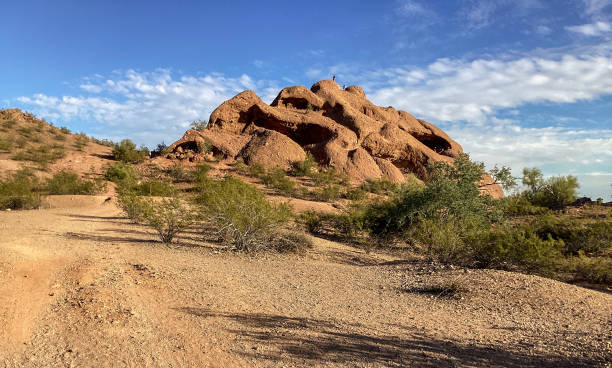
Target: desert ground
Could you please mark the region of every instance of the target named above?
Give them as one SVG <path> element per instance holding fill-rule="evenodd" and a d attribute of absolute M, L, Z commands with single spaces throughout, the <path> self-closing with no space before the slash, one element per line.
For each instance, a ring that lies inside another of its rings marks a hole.
<path fill-rule="evenodd" d="M 225 252 L 216 244 L 202 242 L 196 231 L 183 235 L 173 246 L 162 245 L 150 230 L 130 223 L 106 196 L 50 196 L 50 209 L 0 212 L 0 331 L 0 367 L 300 367 L 304 366 L 389 367 L 608 367 L 612 359 L 612 295 L 535 276 L 492 270 L 467 270 L 445 267 L 382 253 L 371 253 L 315 237 L 315 247 L 304 255 L 263 254 L 256 257 Z M 458 293 L 438 292 L 433 285 L 462 284 Z"/>

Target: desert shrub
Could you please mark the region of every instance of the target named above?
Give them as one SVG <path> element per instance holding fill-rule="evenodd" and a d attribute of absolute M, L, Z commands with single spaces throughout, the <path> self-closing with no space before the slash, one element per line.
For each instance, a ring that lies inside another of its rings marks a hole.
<path fill-rule="evenodd" d="M 89 143 L 89 139 L 87 137 L 84 133 L 80 133 L 82 134 L 77 135 L 73 145 L 78 151 L 83 151 L 83 150 L 87 145 Z"/>
<path fill-rule="evenodd" d="M 529 201 L 529 199 L 523 194 L 514 194 L 499 200 L 499 204 L 506 215 L 511 216 L 541 215 L 550 212 L 548 208 L 535 205 Z"/>
<path fill-rule="evenodd" d="M 572 218 L 568 216 L 555 216 L 549 215 L 537 217 L 527 225 L 531 231 L 535 233 L 542 238 L 551 237 L 554 239 L 563 241 L 564 245 L 562 249 L 564 255 L 569 256 L 576 256 L 579 254 L 585 254 L 588 256 L 595 256 L 600 255 L 607 250 L 612 248 L 612 218 L 608 217 L 599 219 L 595 221 L 589 221 Z"/>
<path fill-rule="evenodd" d="M 126 189 L 131 191 L 139 195 L 146 196 L 160 196 L 164 197 L 174 195 L 176 192 L 176 190 L 172 184 L 156 179 L 154 179 L 129 185 Z"/>
<path fill-rule="evenodd" d="M 265 167 L 262 164 L 256 163 L 253 164 L 248 166 L 248 173 L 249 175 L 254 177 L 261 178 L 265 175 L 266 175 L 266 171 Z"/>
<path fill-rule="evenodd" d="M 365 207 L 361 206 L 353 206 L 347 211 L 339 214 L 327 213 L 319 215 L 322 225 L 319 226 L 319 230 L 324 227 L 329 229 L 336 235 L 345 238 L 350 241 L 354 241 L 357 240 L 357 236 L 366 230 L 367 217 L 365 215 Z"/>
<path fill-rule="evenodd" d="M 18 148 L 23 148 L 27 146 L 28 144 L 27 140 L 26 139 L 22 137 L 17 137 L 19 138 L 15 139 L 15 143 Z"/>
<path fill-rule="evenodd" d="M 21 126 L 23 127 L 19 127 L 16 131 L 19 135 L 25 138 L 31 138 L 35 133 L 35 128 L 30 126 L 31 127 L 25 127 Z"/>
<path fill-rule="evenodd" d="M 528 189 L 524 193 L 531 203 L 539 206 L 551 208 L 557 208 L 562 207 L 572 202 L 576 199 L 579 186 L 577 178 L 571 175 L 565 176 L 554 176 L 545 180 L 539 168 L 524 168 L 522 182 Z"/>
<path fill-rule="evenodd" d="M 151 156 L 152 158 L 160 156 L 166 153 L 168 146 L 163 142 L 161 143 L 157 144 L 156 148 L 151 151 Z"/>
<path fill-rule="evenodd" d="M 120 208 L 125 214 L 131 220 L 136 223 L 139 223 L 143 221 L 146 205 L 144 199 L 132 192 L 123 190 L 125 191 L 119 191 L 117 198 L 117 203 Z"/>
<path fill-rule="evenodd" d="M 6 120 L 1 123 L 2 128 L 7 129 L 11 129 L 16 125 L 16 121 L 12 120 Z"/>
<path fill-rule="evenodd" d="M 349 190 L 348 190 L 345 195 L 346 198 L 352 201 L 360 201 L 366 198 L 366 191 L 360 188 L 353 188 Z"/>
<path fill-rule="evenodd" d="M 178 162 L 176 162 L 171 166 L 169 167 L 167 171 L 170 176 L 175 182 L 179 182 L 184 181 L 188 179 L 188 176 L 186 171 L 182 165 Z"/>
<path fill-rule="evenodd" d="M 454 216 L 443 219 L 439 218 L 433 218 L 421 219 L 407 230 L 406 235 L 409 241 L 422 245 L 426 250 L 427 255 L 431 258 L 441 262 L 471 267 L 481 267 L 504 268 L 512 267 L 549 276 L 555 269 L 562 258 L 561 251 L 564 243 L 551 237 L 541 238 L 535 233 L 524 227 L 512 227 L 504 226 L 493 228 L 485 221 L 478 217 L 459 218 Z"/>
<path fill-rule="evenodd" d="M 52 177 L 46 180 L 44 185 L 44 189 L 48 194 L 61 195 L 66 195 L 70 194 L 77 195 L 92 195 L 100 192 L 102 188 L 100 183 L 93 181 L 82 179 L 75 173 L 65 172 L 61 172 L 56 174 Z"/>
<path fill-rule="evenodd" d="M 361 184 L 360 188 L 365 191 L 381 195 L 389 195 L 398 190 L 398 185 L 393 182 L 387 178 L 383 178 L 376 179 L 368 179 Z"/>
<path fill-rule="evenodd" d="M 175 236 L 193 224 L 195 217 L 192 209 L 187 206 L 184 201 L 176 197 L 164 198 L 158 201 L 149 198 L 143 199 L 140 202 L 143 207 L 142 211 L 139 215 L 140 221 L 156 230 L 160 238 L 163 243 L 171 243 Z"/>
<path fill-rule="evenodd" d="M 39 183 L 35 176 L 28 169 L 23 169 L 9 176 L 6 180 L 0 180 L 0 210 L 10 209 L 12 210 L 25 209 L 32 209 L 40 207 L 42 200 L 41 196 L 38 190 L 39 186 Z"/>
<path fill-rule="evenodd" d="M 583 254 L 580 254 L 576 257 L 570 257 L 567 261 L 564 271 L 571 273 L 573 282 L 587 282 L 595 284 L 612 285 L 612 259 L 608 257 L 588 257 Z"/>
<path fill-rule="evenodd" d="M 58 131 L 57 131 L 53 133 L 53 139 L 57 141 L 66 141 L 66 135 L 65 135 Z"/>
<path fill-rule="evenodd" d="M 298 217 L 298 222 L 302 224 L 308 232 L 313 233 L 317 233 L 321 231 L 322 225 L 322 221 L 320 215 L 316 211 L 312 210 L 308 210 L 301 213 Z"/>
<path fill-rule="evenodd" d="M 127 182 L 131 183 L 136 181 L 137 177 L 132 166 L 128 163 L 124 162 L 116 162 L 106 168 L 105 178 L 110 181 L 114 182 L 118 184 L 123 182 Z"/>
<path fill-rule="evenodd" d="M 313 169 L 317 167 L 317 163 L 311 153 L 307 151 L 305 160 L 296 162 L 293 163 L 291 173 L 295 176 L 309 176 L 313 174 Z"/>
<path fill-rule="evenodd" d="M 285 171 L 279 168 L 275 168 L 266 172 L 261 178 L 262 182 L 267 186 L 276 190 L 284 195 L 291 195 L 295 193 L 296 187 L 295 183 L 291 179 L 287 177 Z"/>
<path fill-rule="evenodd" d="M 35 130 L 33 131 L 40 132 L 38 133 L 42 132 L 45 126 L 45 125 L 42 121 L 38 121 L 32 128 Z"/>
<path fill-rule="evenodd" d="M 342 191 L 342 187 L 337 184 L 327 184 L 322 187 L 315 190 L 311 193 L 315 200 L 319 201 L 330 202 L 335 200 L 341 197 Z"/>
<path fill-rule="evenodd" d="M 44 145 L 37 147 L 33 147 L 28 150 L 22 151 L 17 153 L 14 157 L 15 160 L 28 161 L 34 162 L 41 168 L 46 169 L 50 163 L 52 163 L 65 156 L 65 152 L 63 148 L 59 149 L 54 149 L 49 146 Z"/>
<path fill-rule="evenodd" d="M 207 125 L 208 124 L 206 120 L 197 120 L 195 121 L 194 121 L 190 124 L 191 128 L 196 130 L 198 131 L 202 131 L 206 129 Z"/>
<path fill-rule="evenodd" d="M 302 253 L 314 247 L 312 240 L 305 234 L 301 232 L 291 231 L 278 231 L 271 234 L 269 241 L 269 248 L 279 253 Z"/>
<path fill-rule="evenodd" d="M 291 215 L 291 208 L 286 204 L 274 204 L 266 200 L 265 196 L 255 187 L 231 176 L 219 181 L 209 179 L 200 183 L 200 193 L 196 200 L 200 207 L 203 217 L 215 226 L 224 242 L 234 250 L 251 252 L 266 247 L 271 235 L 277 230 L 278 226 L 288 221 Z"/>
<path fill-rule="evenodd" d="M 59 128 L 61 132 L 61 133 L 66 134 L 71 134 L 71 133 L 70 129 L 64 126 Z"/>
<path fill-rule="evenodd" d="M 2 139 L 0 139 L 0 152 L 4 151 L 5 152 L 10 152 L 10 151 L 12 147 L 12 142 L 8 140 Z"/>
<path fill-rule="evenodd" d="M 116 144 L 110 140 L 106 139 L 99 139 L 94 137 L 90 137 L 90 140 L 97 144 L 110 147 L 114 147 Z"/>
<path fill-rule="evenodd" d="M 317 172 L 312 173 L 310 175 L 313 179 L 315 186 L 322 186 L 330 184 L 334 184 L 347 185 L 348 183 L 348 176 L 340 174 L 332 167 L 328 167 Z"/>
<path fill-rule="evenodd" d="M 145 161 L 149 156 L 149 152 L 146 147 L 142 147 L 137 149 L 135 144 L 129 139 L 124 139 L 118 144 L 116 144 L 112 152 L 113 158 L 118 161 L 121 161 L 129 163 L 139 163 Z"/>
<path fill-rule="evenodd" d="M 211 169 L 211 166 L 207 164 L 203 163 L 196 166 L 196 167 L 192 174 L 193 180 L 196 182 L 202 182 L 202 181 L 207 179 L 208 177 L 208 173 Z"/>

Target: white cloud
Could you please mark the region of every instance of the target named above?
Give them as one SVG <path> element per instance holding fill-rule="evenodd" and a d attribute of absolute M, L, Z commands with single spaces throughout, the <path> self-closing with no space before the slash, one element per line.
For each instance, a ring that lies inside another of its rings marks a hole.
<path fill-rule="evenodd" d="M 397 8 L 397 12 L 401 15 L 409 16 L 418 15 L 422 15 L 427 14 L 432 12 L 427 9 L 420 3 L 414 0 L 404 0 L 400 2 Z"/>
<path fill-rule="evenodd" d="M 585 13 L 596 18 L 601 17 L 605 8 L 612 5 L 612 0 L 583 0 L 585 8 Z"/>
<path fill-rule="evenodd" d="M 467 20 L 469 28 L 479 29 L 490 25 L 502 19 L 498 15 L 503 12 L 503 17 L 512 16 L 523 16 L 533 9 L 544 7 L 539 0 L 472 0 L 468 1 L 460 13 Z"/>
<path fill-rule="evenodd" d="M 17 100 L 42 117 L 64 123 L 72 121 L 96 122 L 88 127 L 87 132 L 113 139 L 128 137 L 149 145 L 178 138 L 183 134 L 190 121 L 208 118 L 213 109 L 225 100 L 246 89 L 255 89 L 262 92 L 262 98 L 267 101 L 275 96 L 271 94 L 271 90 L 279 91 L 269 83 L 256 81 L 245 75 L 235 78 L 228 78 L 220 74 L 210 74 L 202 77 L 186 76 L 174 78 L 169 70 L 158 70 L 154 72 L 144 73 L 130 70 L 120 74 L 114 79 L 106 79 L 101 76 L 95 77 L 96 81 L 90 80 L 79 87 L 89 95 L 55 97 L 42 94 L 21 97 Z"/>
<path fill-rule="evenodd" d="M 528 103 L 568 103 L 595 98 L 602 95 L 612 93 L 612 56 L 577 57 L 569 54 L 556 59 L 528 56 L 513 60 L 493 59 L 478 59 L 471 61 L 441 59 L 423 68 L 392 68 L 365 73 L 352 79 L 362 81 L 372 100 L 383 105 L 392 105 L 425 117 L 441 121 L 458 121 L 463 120 L 482 124 L 499 109 L 516 107 Z"/>
<path fill-rule="evenodd" d="M 550 27 L 544 25 L 540 25 L 536 27 L 535 32 L 540 35 L 548 35 L 553 32 L 552 31 Z"/>
<path fill-rule="evenodd" d="M 603 35 L 612 31 L 612 25 L 610 22 L 598 21 L 593 23 L 575 26 L 571 26 L 565 27 L 568 31 L 581 34 L 587 36 L 599 36 Z"/>

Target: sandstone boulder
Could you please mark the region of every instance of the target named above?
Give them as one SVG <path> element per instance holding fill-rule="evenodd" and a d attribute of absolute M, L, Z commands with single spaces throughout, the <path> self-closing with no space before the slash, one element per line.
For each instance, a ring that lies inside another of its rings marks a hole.
<path fill-rule="evenodd" d="M 197 150 L 199 138 L 211 144 L 215 153 L 231 160 L 241 158 L 248 163 L 258 162 L 266 166 L 288 168 L 292 162 L 302 160 L 306 152 L 310 152 L 320 164 L 332 166 L 355 183 L 371 178 L 386 177 L 395 182 L 404 182 L 404 173 L 413 173 L 421 179 L 427 180 L 426 165 L 431 162 L 442 161 L 450 162 L 462 152 L 462 147 L 439 128 L 404 111 L 399 111 L 391 107 L 379 107 L 370 102 L 360 87 L 352 85 L 343 90 L 335 81 L 325 80 L 316 83 L 309 89 L 303 86 L 284 87 L 270 105 L 266 104 L 252 91 L 247 90 L 224 102 L 211 114 L 207 128 L 202 131 L 189 130 L 182 139 L 169 146 L 170 152 L 177 152 L 178 148 Z M 503 195 L 498 185 L 492 185 L 486 192 L 499 197 Z"/>

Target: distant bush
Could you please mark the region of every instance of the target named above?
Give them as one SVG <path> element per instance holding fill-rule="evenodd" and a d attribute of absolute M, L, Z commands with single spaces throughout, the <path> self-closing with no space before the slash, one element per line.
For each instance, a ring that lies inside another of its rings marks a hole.
<path fill-rule="evenodd" d="M 346 198 L 352 201 L 360 201 L 366 198 L 367 197 L 366 193 L 367 192 L 360 188 L 353 188 L 349 190 L 348 190 L 345 195 Z"/>
<path fill-rule="evenodd" d="M 204 138 L 202 141 L 198 141 L 197 144 L 197 151 L 200 153 L 207 154 L 213 151 L 213 147 L 212 143 L 208 138 Z"/>
<path fill-rule="evenodd" d="M 69 130 L 68 128 L 63 126 L 59 128 L 61 132 L 61 133 L 66 134 L 71 134 L 70 128 Z"/>
<path fill-rule="evenodd" d="M 210 165 L 204 163 L 202 164 L 197 165 L 193 173 L 192 174 L 193 180 L 198 183 L 204 181 L 207 177 L 208 179 L 208 173 L 211 169 Z"/>
<path fill-rule="evenodd" d="M 248 174 L 255 177 L 260 178 L 262 178 L 265 174 L 266 176 L 266 171 L 265 167 L 261 164 L 257 163 L 253 164 L 248 166 Z"/>
<path fill-rule="evenodd" d="M 360 188 L 365 191 L 381 195 L 389 195 L 393 193 L 398 190 L 398 185 L 393 182 L 387 178 L 381 178 L 377 179 L 368 179 L 361 184 Z"/>
<path fill-rule="evenodd" d="M 524 194 L 534 205 L 551 208 L 558 208 L 569 204 L 575 200 L 577 196 L 577 191 L 579 185 L 576 177 L 570 175 L 566 176 L 554 176 L 545 180 L 540 170 L 536 168 L 525 168 L 523 171 L 523 177 L 522 182 L 529 188 Z"/>
<path fill-rule="evenodd" d="M 122 182 L 127 182 L 131 183 L 136 181 L 137 177 L 132 166 L 128 163 L 122 162 L 116 162 L 106 168 L 105 178 L 110 181 L 114 182 L 118 184 Z"/>
<path fill-rule="evenodd" d="M 285 204 L 273 204 L 267 201 L 263 193 L 253 186 L 233 177 L 226 177 L 223 181 L 206 180 L 200 183 L 200 193 L 196 201 L 201 209 L 204 219 L 213 224 L 226 244 L 235 250 L 250 252 L 265 248 L 269 246 L 268 242 L 273 233 L 278 230 L 278 226 L 288 221 L 291 215 L 291 209 Z"/>
<path fill-rule="evenodd" d="M 316 186 L 322 186 L 330 184 L 334 184 L 347 185 L 348 183 L 348 176 L 340 174 L 332 167 L 328 167 L 317 172 L 315 172 L 310 175 L 313 179 Z"/>
<path fill-rule="evenodd" d="M 146 147 L 142 147 L 139 149 L 137 149 L 135 144 L 129 139 L 124 139 L 118 144 L 116 144 L 112 152 L 113 157 L 115 160 L 130 163 L 139 163 L 145 161 L 149 156 L 149 152 Z"/>
<path fill-rule="evenodd" d="M 38 191 L 39 183 L 35 176 L 28 169 L 23 169 L 11 175 L 10 174 L 6 180 L 0 180 L 0 210 L 4 210 L 8 209 L 12 210 L 27 209 L 32 209 L 40 207 L 42 201 L 40 193 Z"/>
<path fill-rule="evenodd" d="M 10 151 L 12 147 L 12 142 L 8 140 L 2 139 L 0 139 L 0 152 L 4 151 L 5 152 L 10 152 Z"/>
<path fill-rule="evenodd" d="M 15 160 L 28 161 L 35 162 L 41 169 L 46 169 L 50 163 L 52 163 L 65 156 L 65 152 L 62 147 L 62 149 L 55 149 L 45 145 L 37 147 L 33 147 L 28 150 L 22 151 L 13 156 Z"/>
<path fill-rule="evenodd" d="M 125 214 L 131 220 L 136 223 L 140 223 L 144 221 L 144 216 L 146 205 L 144 199 L 132 192 L 126 191 L 119 191 L 117 198 L 118 205 Z"/>
<path fill-rule="evenodd" d="M 292 175 L 297 176 L 309 176 L 313 174 L 313 169 L 317 168 L 317 163 L 311 153 L 307 151 L 305 160 L 293 163 L 292 172 L 291 170 Z"/>
<path fill-rule="evenodd" d="M 327 184 L 316 190 L 310 193 L 315 200 L 319 201 L 330 202 L 336 200 L 341 197 L 342 193 L 342 187 L 337 184 Z"/>
<path fill-rule="evenodd" d="M 78 135 L 77 135 L 73 145 L 78 151 L 83 151 L 83 150 L 87 145 L 89 142 L 89 140 L 87 136 L 83 133 L 82 133 Z"/>
<path fill-rule="evenodd" d="M 1 123 L 2 128 L 7 129 L 11 129 L 16 125 L 16 121 L 12 120 L 6 120 Z"/>
<path fill-rule="evenodd" d="M 298 221 L 305 227 L 308 232 L 313 233 L 317 233 L 321 231 L 322 225 L 322 221 L 320 215 L 315 211 L 311 210 L 307 210 L 298 216 Z"/>
<path fill-rule="evenodd" d="M 151 151 L 151 156 L 152 158 L 160 156 L 165 154 L 168 148 L 164 141 L 156 146 L 156 148 Z"/>
<path fill-rule="evenodd" d="M 279 168 L 275 168 L 268 171 L 260 177 L 264 184 L 269 187 L 274 189 L 284 195 L 289 196 L 295 193 L 296 187 L 295 183 L 291 179 L 287 177 L 285 171 Z"/>
<path fill-rule="evenodd" d="M 184 167 L 179 162 L 175 162 L 172 166 L 169 167 L 167 171 L 171 178 L 176 182 L 187 181 L 188 177 L 187 173 Z"/>
<path fill-rule="evenodd" d="M 526 195 L 520 194 L 514 194 L 501 199 L 500 198 L 499 204 L 503 210 L 504 213 L 509 216 L 515 216 L 538 215 L 544 214 L 550 211 L 548 208 L 535 205 L 529 201 Z"/>
<path fill-rule="evenodd" d="M 191 128 L 196 130 L 201 131 L 205 130 L 208 124 L 206 120 L 196 120 L 191 123 Z"/>
<path fill-rule="evenodd" d="M 101 192 L 102 188 L 101 184 L 94 181 L 85 180 L 80 178 L 77 174 L 68 172 L 61 172 L 56 174 L 52 177 L 46 180 L 44 185 L 44 189 L 48 194 L 59 195 L 92 195 Z"/>
<path fill-rule="evenodd" d="M 163 196 L 161 197 L 171 196 L 175 194 L 176 190 L 172 184 L 156 179 L 152 180 L 146 181 L 130 185 L 127 189 L 138 195 L 147 196 Z"/>

